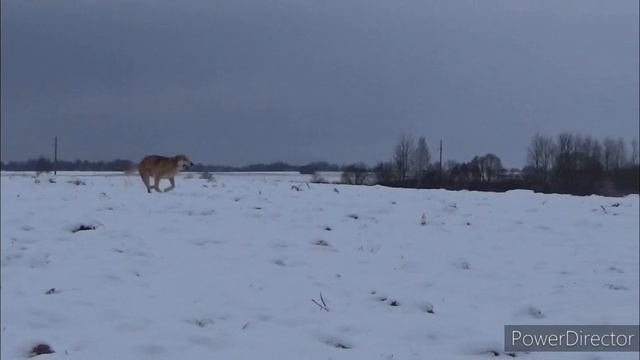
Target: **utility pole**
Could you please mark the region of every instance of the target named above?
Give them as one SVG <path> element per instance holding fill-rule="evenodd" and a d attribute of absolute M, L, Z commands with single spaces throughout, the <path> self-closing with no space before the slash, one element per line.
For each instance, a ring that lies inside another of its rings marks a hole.
<path fill-rule="evenodd" d="M 439 168 L 441 176 L 442 176 L 442 140 L 440 140 L 439 149 Z"/>
<path fill-rule="evenodd" d="M 58 144 L 58 140 L 56 135 L 54 138 L 54 175 L 57 175 L 57 162 Z"/>
<path fill-rule="evenodd" d="M 442 168 L 443 170 L 442 159 L 442 139 L 440 139 L 439 148 L 439 178 L 440 186 L 442 186 L 443 180 L 443 173 Z"/>

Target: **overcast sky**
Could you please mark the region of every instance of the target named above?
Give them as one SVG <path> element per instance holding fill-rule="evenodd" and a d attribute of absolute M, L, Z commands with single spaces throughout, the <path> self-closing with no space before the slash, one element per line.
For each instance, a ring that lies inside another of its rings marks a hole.
<path fill-rule="evenodd" d="M 24 159 L 52 153 L 53 135 L 59 135 L 63 159 L 109 160 L 117 157 L 137 160 L 146 154 L 187 153 L 196 163 L 237 165 L 280 160 L 299 164 L 321 159 L 342 164 L 361 160 L 370 164 L 390 158 L 393 145 L 401 134 L 424 135 L 435 155 L 439 138 L 444 140 L 444 159 L 469 160 L 476 154 L 494 153 L 508 166 L 523 166 L 528 141 L 535 132 L 554 135 L 562 131 L 630 139 L 639 132 L 639 0 L 531 0 L 527 1 L 389 0 L 199 0 L 195 1 L 131 0 L 52 1 L 2 0 L 1 156 L 3 161 Z"/>

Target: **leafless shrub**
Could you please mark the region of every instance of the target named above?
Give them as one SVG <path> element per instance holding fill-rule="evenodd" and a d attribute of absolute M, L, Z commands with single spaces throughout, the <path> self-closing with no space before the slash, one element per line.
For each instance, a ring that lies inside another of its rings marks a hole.
<path fill-rule="evenodd" d="M 342 173 L 341 178 L 342 183 L 354 185 L 360 185 L 364 184 L 369 174 L 368 170 L 365 164 L 358 163 L 347 166 Z"/>
<path fill-rule="evenodd" d="M 326 184 L 329 182 L 321 176 L 318 172 L 314 172 L 311 177 L 310 183 L 317 183 Z"/>

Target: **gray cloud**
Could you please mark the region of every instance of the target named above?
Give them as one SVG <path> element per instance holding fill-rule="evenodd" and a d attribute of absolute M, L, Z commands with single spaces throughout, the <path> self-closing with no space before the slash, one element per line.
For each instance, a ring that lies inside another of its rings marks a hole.
<path fill-rule="evenodd" d="M 2 1 L 2 160 L 23 159 L 50 152 L 53 134 L 60 136 L 64 158 L 111 159 L 117 157 L 136 159 L 147 153 L 186 153 L 200 163 L 237 164 L 282 160 L 297 163 L 321 159 L 341 163 L 363 160 L 369 163 L 389 158 L 393 144 L 401 133 L 426 136 L 433 152 L 440 137 L 445 141 L 445 159 L 467 160 L 476 154 L 495 152 L 507 165 L 522 166 L 527 141 L 536 130 L 550 135 L 566 130 L 601 136 L 631 136 L 639 132 L 638 1 L 563 1 L 329 1 L 289 0 L 269 1 L 54 1 Z"/>

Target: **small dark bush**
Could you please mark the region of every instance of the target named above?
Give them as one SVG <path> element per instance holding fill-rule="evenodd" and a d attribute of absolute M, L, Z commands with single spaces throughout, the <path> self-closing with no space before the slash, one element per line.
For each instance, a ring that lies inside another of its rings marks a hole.
<path fill-rule="evenodd" d="M 34 357 L 39 355 L 56 353 L 55 352 L 49 345 L 45 344 L 39 344 L 35 346 L 34 346 L 31 351 L 29 357 Z"/>

